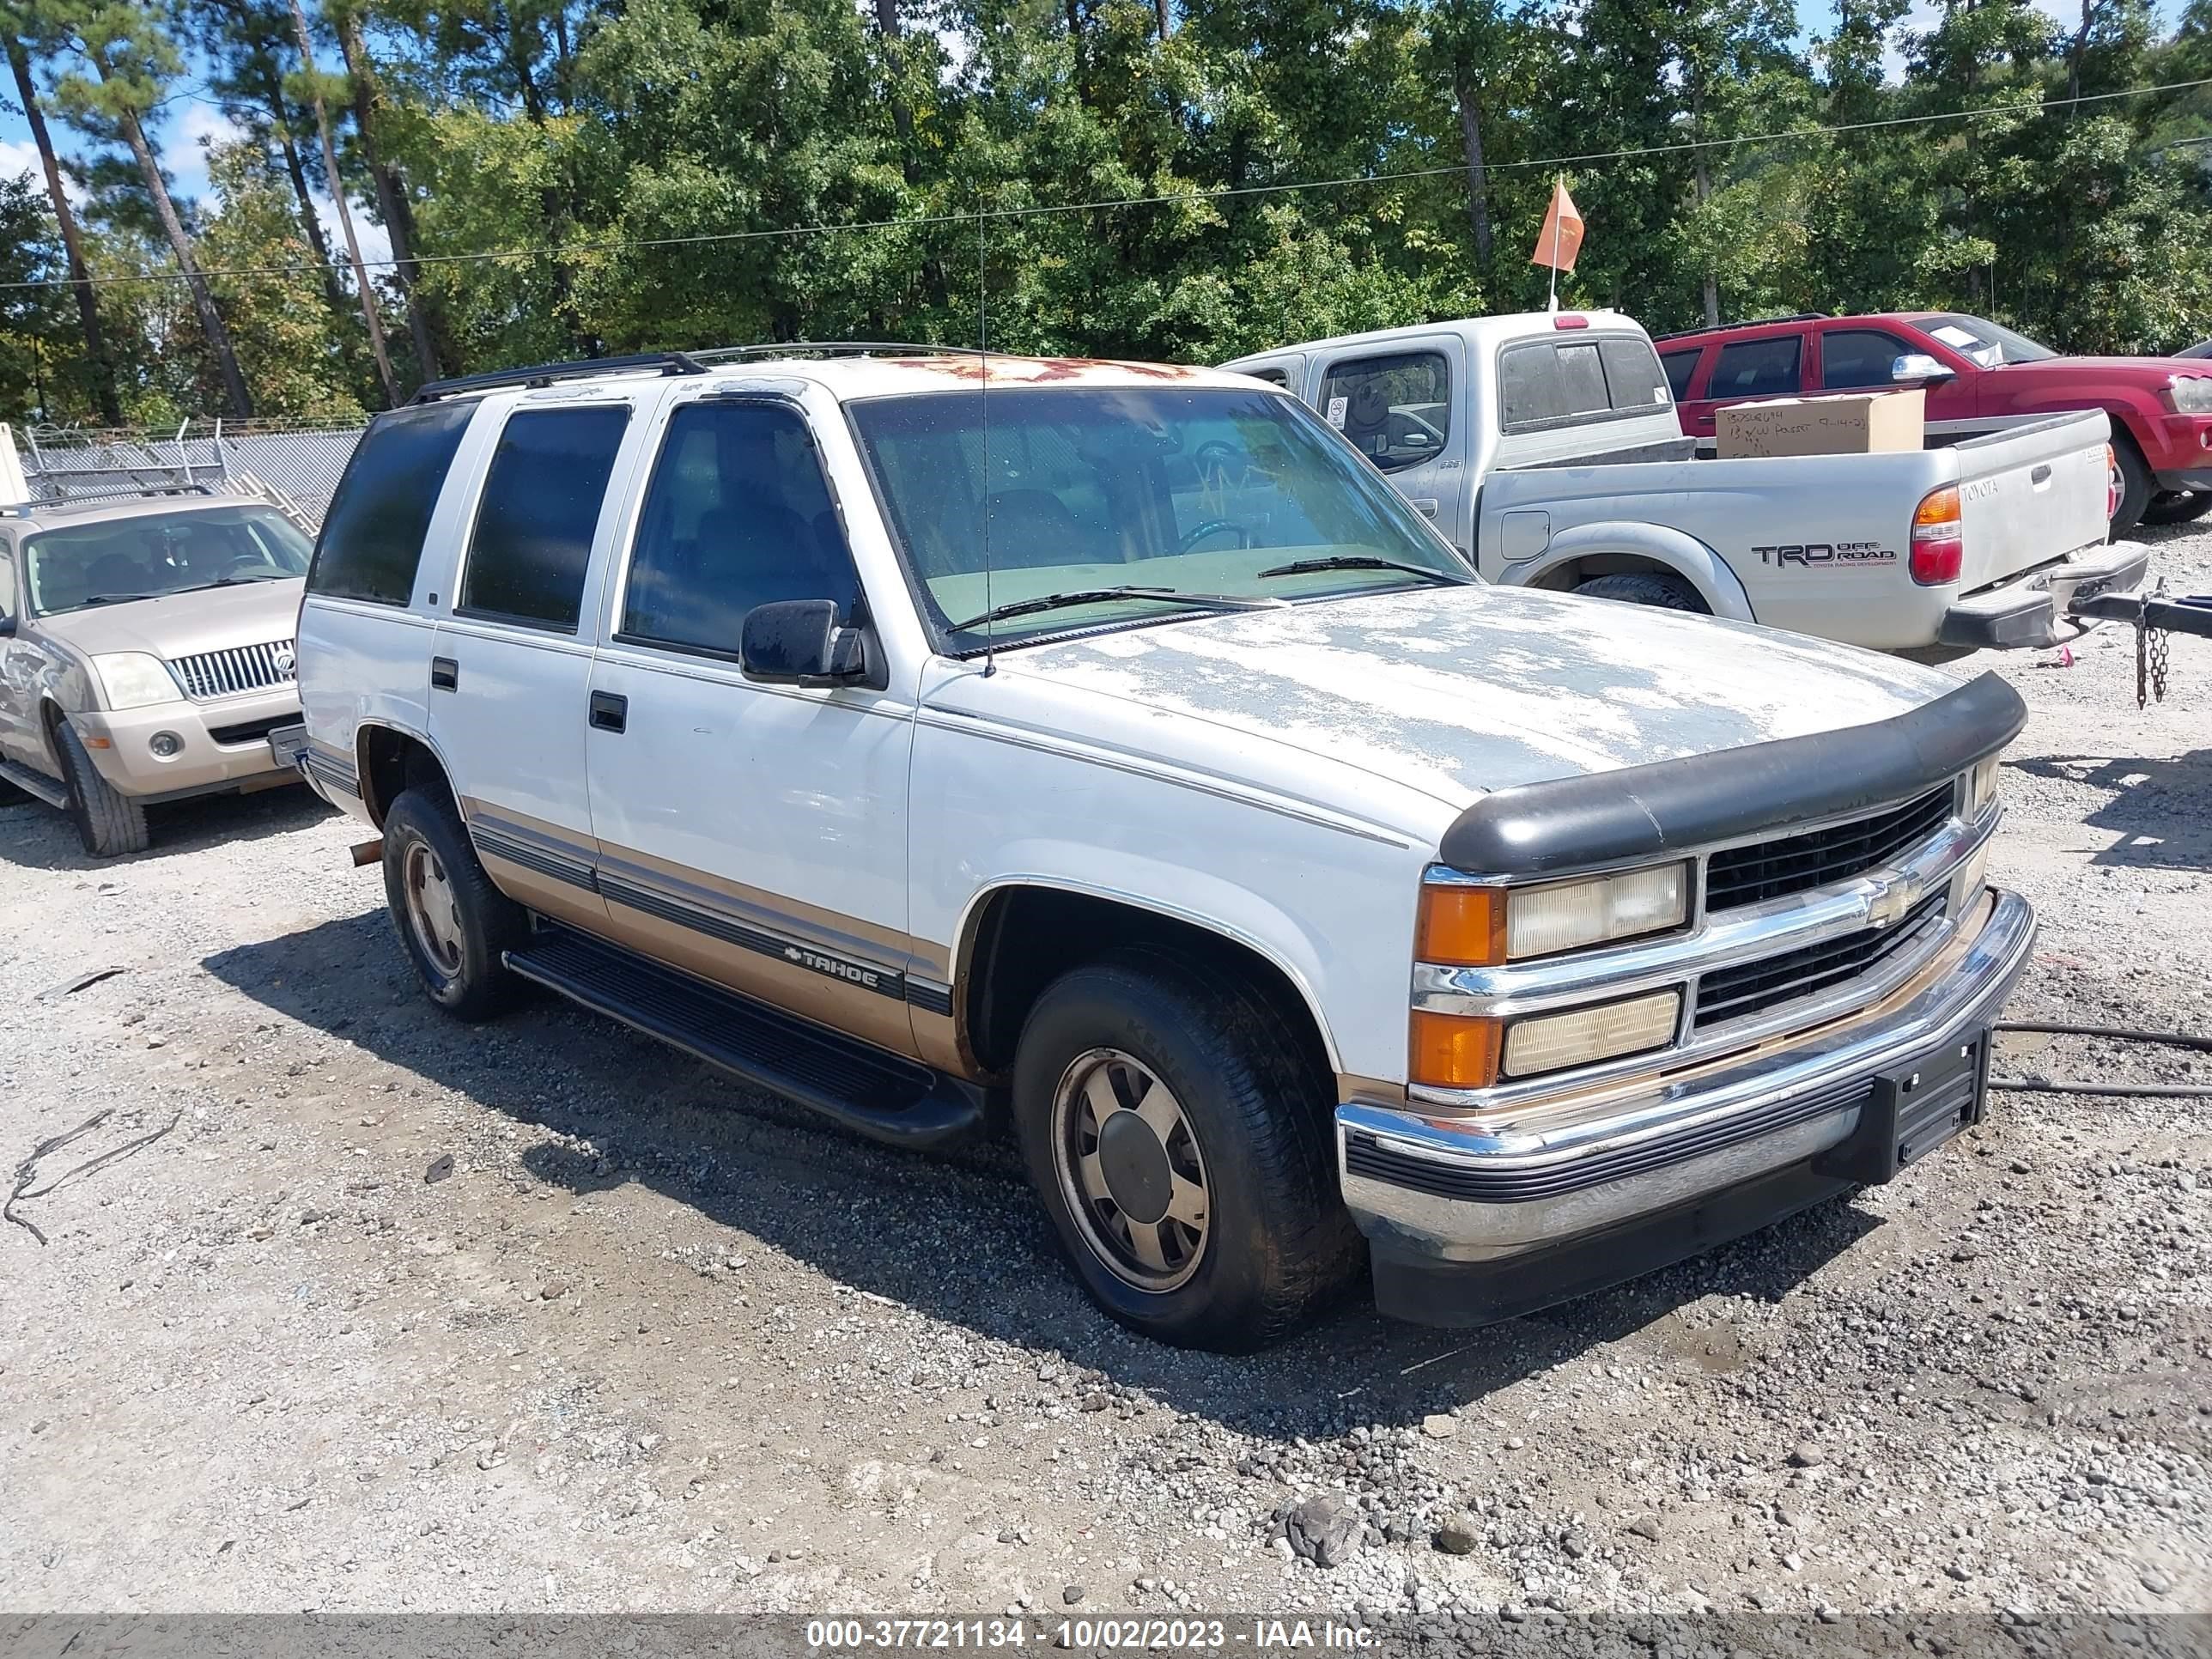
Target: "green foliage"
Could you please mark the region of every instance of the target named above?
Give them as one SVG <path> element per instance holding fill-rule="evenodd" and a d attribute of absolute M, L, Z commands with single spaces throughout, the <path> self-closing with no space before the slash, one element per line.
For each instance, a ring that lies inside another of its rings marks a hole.
<path fill-rule="evenodd" d="M 1943 0 L 1910 33 L 1907 0 L 1842 0 L 1830 24 L 1772 0 L 325 0 L 309 10 L 348 197 L 424 264 L 374 274 L 403 372 L 414 341 L 434 340 L 445 373 L 586 353 L 780 339 L 871 337 L 1206 362 L 1296 338 L 1543 303 L 1547 273 L 1526 262 L 1555 176 L 1565 170 L 1589 226 L 1580 269 L 1561 282 L 1563 301 L 1622 306 L 1657 330 L 1790 309 L 1977 308 L 2074 350 L 2165 350 L 2212 332 L 2212 89 L 2107 99 L 2129 88 L 2212 75 L 2212 0 L 2191 0 L 2167 36 L 2147 0 L 2093 0 L 2062 25 L 2027 0 Z M 201 63 L 246 138 L 214 158 L 215 191 L 180 213 L 258 410 L 325 415 L 364 407 L 374 392 L 350 273 L 323 271 L 313 196 L 328 190 L 286 0 L 0 0 L 39 64 L 44 94 L 94 148 L 80 172 L 94 273 L 175 270 L 176 238 L 124 145 L 125 117 L 172 112 L 185 62 Z M 175 285 L 127 283 L 101 290 L 127 404 L 149 419 L 222 407 L 206 311 Z M 73 301 L 48 288 L 0 305 L 0 417 L 81 417 L 88 404 Z M 42 188 L 0 182 L 0 268 L 53 276 L 63 269 Z"/>

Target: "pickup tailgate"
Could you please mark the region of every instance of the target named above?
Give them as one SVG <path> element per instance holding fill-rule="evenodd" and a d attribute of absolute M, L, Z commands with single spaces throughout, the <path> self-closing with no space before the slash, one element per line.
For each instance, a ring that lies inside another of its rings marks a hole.
<path fill-rule="evenodd" d="M 1964 560 L 1960 590 L 1970 592 L 2106 540 L 2108 526 L 2106 508 L 2108 419 L 2100 410 L 2063 416 L 1970 440 L 1954 447 L 1959 465 Z"/>

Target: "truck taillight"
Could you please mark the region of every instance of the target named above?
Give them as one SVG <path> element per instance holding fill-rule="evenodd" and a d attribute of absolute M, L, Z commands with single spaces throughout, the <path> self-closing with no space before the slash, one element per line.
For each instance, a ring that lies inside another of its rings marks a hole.
<path fill-rule="evenodd" d="M 1938 585 L 1958 581 L 1963 568 L 1962 520 L 1960 491 L 1956 486 L 1944 486 L 1926 495 L 1917 508 L 1911 534 L 1910 569 L 1913 580 L 1922 585 Z"/>
<path fill-rule="evenodd" d="M 2107 496 L 2106 518 L 2109 521 L 2118 514 L 2124 492 L 2124 481 L 2118 468 L 2114 447 L 2108 442 L 2105 447 L 2107 467 Z"/>

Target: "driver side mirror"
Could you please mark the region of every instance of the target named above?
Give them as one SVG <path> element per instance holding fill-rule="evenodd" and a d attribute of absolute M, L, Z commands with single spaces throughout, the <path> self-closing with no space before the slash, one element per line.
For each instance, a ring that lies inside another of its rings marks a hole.
<path fill-rule="evenodd" d="M 862 679 L 867 670 L 864 634 L 841 623 L 839 606 L 830 599 L 811 599 L 765 603 L 747 611 L 741 627 L 740 667 L 747 678 L 770 684 L 824 684 Z"/>
<path fill-rule="evenodd" d="M 1931 356 L 1924 353 L 1910 353 L 1899 356 L 1893 362 L 1890 376 L 1893 383 L 1915 384 L 1954 378 L 1955 372 Z"/>
<path fill-rule="evenodd" d="M 0 639 L 12 638 L 17 635 L 18 624 L 15 617 L 6 615 L 0 615 Z"/>

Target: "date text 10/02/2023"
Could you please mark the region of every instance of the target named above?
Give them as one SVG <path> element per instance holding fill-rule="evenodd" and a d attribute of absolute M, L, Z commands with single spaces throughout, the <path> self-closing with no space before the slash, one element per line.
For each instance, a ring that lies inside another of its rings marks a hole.
<path fill-rule="evenodd" d="M 1357 1651 L 1373 1646 L 1376 1633 L 1368 1628 L 1329 1620 L 1260 1616 L 1243 1620 L 1086 1617 L 1058 1619 L 836 1618 L 808 1620 L 804 1636 L 810 1650 L 830 1651 L 895 1649 L 939 1650 L 1021 1648 L 1030 1644 L 1086 1650 L 1118 1650 L 1135 1652 L 1237 1651 L 1261 1653 L 1321 1650 Z"/>

